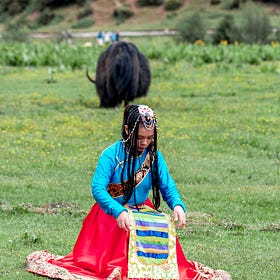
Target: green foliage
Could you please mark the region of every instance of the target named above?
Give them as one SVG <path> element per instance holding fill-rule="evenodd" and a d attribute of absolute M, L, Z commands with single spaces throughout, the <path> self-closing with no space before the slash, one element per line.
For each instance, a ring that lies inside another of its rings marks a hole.
<path fill-rule="evenodd" d="M 92 2 L 96 1 L 94 0 L 76 0 L 77 5 L 81 6 L 89 4 Z"/>
<path fill-rule="evenodd" d="M 158 6 L 162 4 L 163 4 L 164 0 L 137 0 L 137 4 L 140 6 Z"/>
<path fill-rule="evenodd" d="M 58 15 L 55 15 L 51 21 L 51 24 L 55 25 L 56 24 L 60 23 L 65 19 L 63 15 L 62 15 L 56 14 Z"/>
<path fill-rule="evenodd" d="M 16 66 L 54 66 L 60 69 L 70 68 L 68 69 L 82 68 L 86 65 L 94 65 L 98 58 L 98 56 L 101 52 L 101 49 L 96 46 L 95 45 L 94 49 L 90 48 L 85 48 L 79 45 L 70 45 L 66 43 L 57 44 L 49 43 L 37 44 L 33 45 L 27 44 L 6 44 L 0 42 L 0 58 L 1 64 L 3 63 L 7 65 Z"/>
<path fill-rule="evenodd" d="M 275 47 L 268 45 L 235 45 L 225 46 L 221 45 L 217 46 L 210 45 L 174 44 L 172 40 L 164 43 L 150 44 L 148 48 L 144 46 L 141 50 L 149 60 L 159 60 L 167 64 L 172 64 L 177 62 L 183 60 L 194 65 L 199 65 L 213 63 L 217 62 L 236 65 L 249 64 L 259 64 L 264 61 L 280 60 L 280 56 L 279 47 Z M 75 45 L 46 43 L 38 44 L 9 44 L 4 42 L 0 42 L 0 65 L 15 66 L 49 66 L 61 68 L 68 68 L 73 69 L 77 68 L 81 69 L 87 65 L 95 65 L 102 49 L 95 45 L 91 48 L 86 48 L 79 44 Z"/>
<path fill-rule="evenodd" d="M 95 22 L 93 19 L 89 18 L 83 18 L 81 19 L 72 25 L 72 28 L 75 29 L 84 28 L 88 28 L 93 26 Z"/>
<path fill-rule="evenodd" d="M 179 41 L 186 42 L 194 43 L 197 40 L 204 40 L 204 38 L 206 34 L 206 27 L 202 17 L 200 13 L 199 12 L 195 12 L 190 15 L 179 20 L 176 26 L 178 30 L 179 34 L 179 38 L 178 36 Z"/>
<path fill-rule="evenodd" d="M 0 14 L 5 13 L 6 13 L 11 16 L 13 16 L 23 11 L 31 2 L 31 0 L 1 0 L 0 10 Z"/>
<path fill-rule="evenodd" d="M 11 23 L 8 25 L 7 26 L 2 35 L 2 39 L 5 41 L 10 42 L 27 42 L 29 39 L 29 33 L 27 29 L 26 28 L 22 28 L 20 22 L 16 23 Z"/>
<path fill-rule="evenodd" d="M 40 26 L 44 25 L 48 25 L 53 20 L 55 16 L 53 12 L 48 8 L 45 8 L 40 14 L 36 21 L 39 26 L 42 25 Z"/>
<path fill-rule="evenodd" d="M 226 15 L 223 19 L 219 24 L 215 32 L 213 40 L 215 44 L 219 44 L 222 40 L 224 40 L 231 44 L 235 42 L 240 42 L 241 40 L 240 31 L 236 25 L 234 21 L 234 19 L 233 15 Z"/>
<path fill-rule="evenodd" d="M 91 1 L 87 1 L 84 5 L 82 11 L 80 11 L 78 15 L 78 19 L 79 19 L 93 15 L 94 11 L 91 5 Z"/>
<path fill-rule="evenodd" d="M 221 0 L 210 0 L 210 4 L 213 5 L 217 5 L 221 3 Z"/>
<path fill-rule="evenodd" d="M 243 21 L 241 26 L 241 30 L 243 38 L 243 42 L 251 44 L 263 43 L 267 43 L 269 35 L 271 34 L 272 30 L 269 17 L 265 10 L 261 9 L 254 5 L 248 4 L 244 10 L 242 14 L 242 19 Z"/>
<path fill-rule="evenodd" d="M 36 0 L 36 3 L 41 10 L 47 8 L 45 7 L 53 8 L 65 6 L 78 3 L 80 6 L 81 4 L 81 0 L 77 1 L 78 0 Z"/>
<path fill-rule="evenodd" d="M 184 2 L 184 0 L 165 0 L 164 2 L 164 6 L 165 10 L 170 11 L 176 10 L 182 6 Z"/>
<path fill-rule="evenodd" d="M 223 3 L 223 8 L 226 9 L 239 9 L 240 7 L 240 5 L 242 1 L 240 0 L 224 0 Z"/>
<path fill-rule="evenodd" d="M 116 20 L 117 24 L 119 24 L 123 22 L 127 19 L 133 16 L 134 14 L 131 8 L 127 5 L 121 5 L 114 10 L 113 15 L 113 16 Z"/>
<path fill-rule="evenodd" d="M 258 1 L 265 2 L 268 3 L 266 2 L 272 3 L 279 4 L 279 0 L 253 0 L 256 2 L 260 2 Z"/>

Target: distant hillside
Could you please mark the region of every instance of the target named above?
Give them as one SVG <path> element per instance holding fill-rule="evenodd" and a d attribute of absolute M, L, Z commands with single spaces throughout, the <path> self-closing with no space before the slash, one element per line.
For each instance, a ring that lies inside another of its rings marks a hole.
<path fill-rule="evenodd" d="M 138 4 L 146 1 L 142 0 L 63 0 L 1 0 L 0 15 L 0 32 L 9 25 L 14 24 L 32 31 L 52 31 L 57 32 L 63 30 L 79 30 L 83 31 L 114 30 L 145 30 L 174 28 L 178 18 L 182 16 L 197 10 L 204 14 L 210 28 L 215 28 L 219 20 L 227 13 L 236 14 L 237 18 L 247 1 L 245 0 L 207 0 L 162 0 L 154 1 L 162 4 L 155 6 L 143 6 Z M 280 27 L 280 0 L 273 1 L 256 1 L 256 5 L 263 6 L 267 11 L 271 18 L 271 22 L 273 26 Z"/>

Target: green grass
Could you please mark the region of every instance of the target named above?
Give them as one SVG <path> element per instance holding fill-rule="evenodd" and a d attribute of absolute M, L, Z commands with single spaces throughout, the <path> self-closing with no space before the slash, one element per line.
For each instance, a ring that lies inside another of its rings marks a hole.
<path fill-rule="evenodd" d="M 188 209 L 188 225 L 178 233 L 184 251 L 190 260 L 196 260 L 214 268 L 225 269 L 232 274 L 233 279 L 276 279 L 279 275 L 279 237 L 280 221 L 279 217 L 280 177 L 280 111 L 279 82 L 280 60 L 261 62 L 257 65 L 237 63 L 196 64 L 183 60 L 167 63 L 163 60 L 151 60 L 152 83 L 148 96 L 134 101 L 138 103 L 146 103 L 156 110 L 159 121 L 159 146 L 167 162 Z M 0 274 L 6 279 L 39 279 L 24 271 L 25 258 L 31 251 L 46 249 L 61 256 L 70 252 L 78 235 L 83 219 L 93 203 L 90 186 L 92 175 L 101 151 L 108 145 L 120 138 L 122 109 L 100 109 L 98 99 L 93 87 L 85 77 L 84 70 L 56 70 L 50 80 L 49 68 L 17 68 L 1 66 L 0 109 L 0 172 L 1 202 L 0 215 L 1 222 L 0 235 Z"/>

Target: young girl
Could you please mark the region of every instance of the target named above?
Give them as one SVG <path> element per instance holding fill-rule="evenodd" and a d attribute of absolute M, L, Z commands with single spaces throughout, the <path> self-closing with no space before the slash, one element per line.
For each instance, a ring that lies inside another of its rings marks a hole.
<path fill-rule="evenodd" d="M 118 141 L 103 151 L 99 159 L 92 181 L 92 193 L 96 202 L 85 219 L 81 230 L 72 252 L 64 257 L 54 255 L 46 251 L 37 251 L 28 256 L 26 270 L 35 273 L 53 278 L 64 279 L 79 279 L 83 280 L 98 279 L 146 279 L 223 280 L 232 279 L 226 271 L 212 269 L 194 261 L 188 261 L 184 255 L 176 235 L 174 222 L 180 227 L 185 226 L 186 218 L 185 214 L 186 208 L 181 199 L 173 179 L 170 175 L 165 161 L 161 153 L 157 150 L 158 126 L 156 115 L 147 105 L 128 105 L 124 112 L 122 128 L 122 139 Z M 159 211 L 161 196 L 173 212 L 173 218 Z M 152 201 L 148 198 L 150 190 L 152 191 Z"/>

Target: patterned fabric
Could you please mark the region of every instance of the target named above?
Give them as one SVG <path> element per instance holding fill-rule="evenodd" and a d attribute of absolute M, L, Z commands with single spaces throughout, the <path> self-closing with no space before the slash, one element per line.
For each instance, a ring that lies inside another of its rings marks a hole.
<path fill-rule="evenodd" d="M 137 185 L 141 183 L 144 179 L 148 173 L 150 169 L 150 165 L 151 161 L 150 158 L 150 154 L 148 153 L 144 161 L 139 169 L 135 174 L 135 178 L 136 184 L 135 189 L 137 186 Z M 122 184 L 120 183 L 117 184 L 111 183 L 108 186 L 108 191 L 110 195 L 114 198 L 119 197 L 123 195 L 123 191 Z M 127 186 L 128 182 L 126 180 L 124 183 L 124 186 Z"/>
<path fill-rule="evenodd" d="M 196 277 L 192 280 L 232 280 L 232 279 L 229 273 L 223 270 L 215 270 L 198 262 L 192 261 L 192 262 L 197 273 Z"/>
<path fill-rule="evenodd" d="M 26 271 L 38 274 L 49 277 L 49 278 L 67 280 L 99 280 L 99 278 L 95 278 L 91 277 L 83 276 L 71 273 L 67 269 L 52 264 L 47 261 L 52 260 L 57 260 L 62 258 L 62 256 L 51 254 L 46 249 L 42 251 L 36 251 L 29 255 L 26 259 L 26 268 L 25 266 Z M 105 280 L 121 280 L 121 271 L 116 268 Z"/>
<path fill-rule="evenodd" d="M 52 279 L 75 280 L 128 280 L 128 277 L 135 277 L 131 280 L 141 279 L 149 280 L 163 278 L 170 279 L 175 278 L 176 272 L 172 271 L 176 262 L 180 280 L 231 280 L 230 274 L 225 271 L 213 269 L 195 261 L 187 260 L 176 236 L 174 241 L 175 230 L 172 222 L 168 221 L 168 225 L 169 229 L 168 233 L 170 241 L 168 244 L 168 257 L 165 263 L 156 264 L 156 258 L 151 266 L 140 259 L 136 252 L 141 249 L 139 244 L 136 250 L 136 220 L 131 210 L 129 212 L 133 226 L 134 233 L 130 234 L 126 231 L 119 228 L 114 218 L 104 212 L 98 204 L 94 204 L 91 210 L 83 221 L 82 228 L 72 252 L 63 257 L 49 253 L 48 251 L 37 251 L 30 254 L 26 259 L 26 270 L 43 276 L 47 276 Z M 151 201 L 149 199 L 144 203 L 151 208 L 153 207 Z M 146 225 L 138 223 L 142 231 Z M 145 274 L 140 278 L 138 271 L 144 268 L 140 273 Z M 151 220 L 149 220 L 150 226 L 153 227 Z M 142 245 L 146 243 L 141 240 Z M 154 244 L 151 241 L 147 244 Z M 158 219 L 163 219 L 160 215 Z M 134 244 L 134 249 L 130 250 Z M 168 273 L 163 273 L 165 269 Z M 143 204 L 138 206 L 142 208 Z"/>
<path fill-rule="evenodd" d="M 176 236 L 174 224 L 169 216 L 158 212 L 147 206 L 143 205 L 142 207 L 138 206 L 139 211 L 130 206 L 130 210 L 129 213 L 132 224 L 130 235 L 129 247 L 128 278 L 163 279 L 179 279 L 176 250 Z"/>

